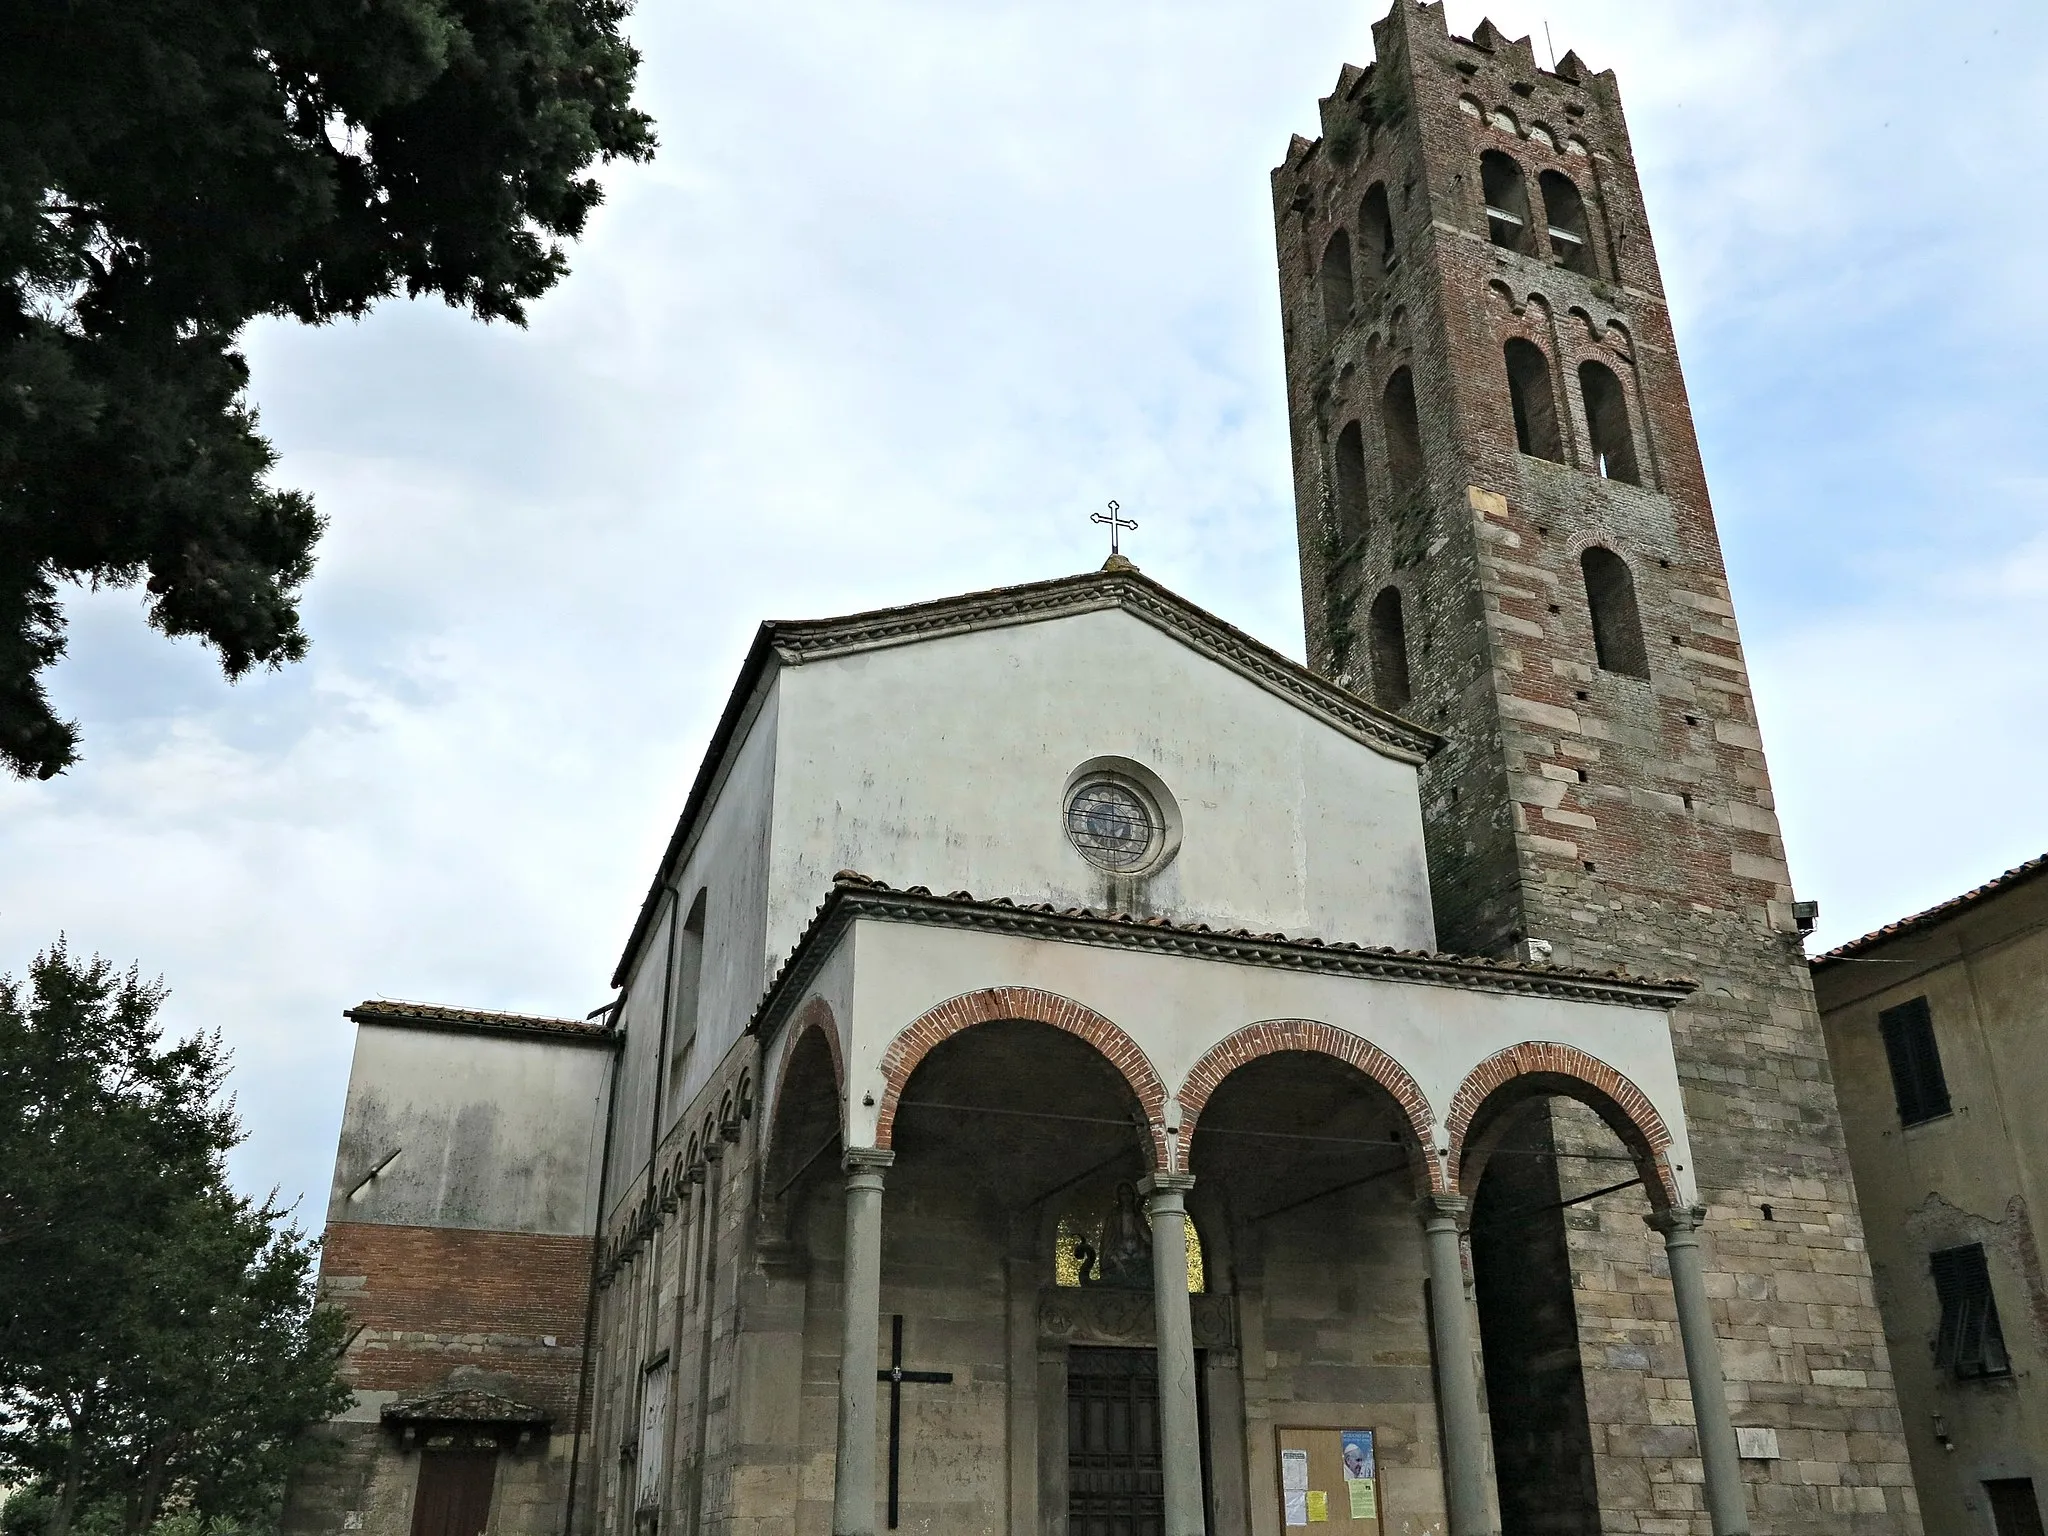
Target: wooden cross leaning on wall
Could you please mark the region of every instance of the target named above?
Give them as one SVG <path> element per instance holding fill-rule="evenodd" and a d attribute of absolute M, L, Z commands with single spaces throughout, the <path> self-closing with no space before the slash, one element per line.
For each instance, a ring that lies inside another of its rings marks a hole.
<path fill-rule="evenodd" d="M 887 1482 L 887 1528 L 897 1530 L 899 1523 L 901 1394 L 903 1385 L 909 1383 L 949 1384 L 954 1380 L 951 1372 L 909 1370 L 903 1366 L 903 1315 L 892 1315 L 891 1367 L 878 1372 L 878 1380 L 890 1386 Z"/>

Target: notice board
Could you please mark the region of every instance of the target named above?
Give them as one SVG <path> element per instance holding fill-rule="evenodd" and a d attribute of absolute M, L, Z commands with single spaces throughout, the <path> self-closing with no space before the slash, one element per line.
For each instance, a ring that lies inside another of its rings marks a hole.
<path fill-rule="evenodd" d="M 1280 1428 L 1277 1432 L 1283 1528 L 1307 1530 L 1322 1525 L 1357 1536 L 1380 1536 L 1385 1513 L 1381 1498 L 1375 1433 L 1372 1429 Z"/>

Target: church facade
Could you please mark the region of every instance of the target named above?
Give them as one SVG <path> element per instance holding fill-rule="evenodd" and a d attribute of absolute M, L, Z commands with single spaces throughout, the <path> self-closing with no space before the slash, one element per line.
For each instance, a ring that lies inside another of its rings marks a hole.
<path fill-rule="evenodd" d="M 324 1431 L 332 1454 L 293 1494 L 290 1529 L 456 1536 L 932 1532 L 1281 1536 L 1322 1523 L 1363 1533 L 1920 1532 L 1921 1522 L 1729 597 L 1614 80 L 1567 56 L 1551 71 L 1489 25 L 1453 38 L 1438 7 L 1396 0 L 1369 69 L 1349 68 L 1274 176 L 1309 665 L 1301 667 L 1114 559 L 1099 573 L 831 620 L 762 626 L 617 964 L 614 1003 L 588 1022 L 364 1004 L 330 1211 L 325 1294 L 356 1313 L 354 1409 Z"/>

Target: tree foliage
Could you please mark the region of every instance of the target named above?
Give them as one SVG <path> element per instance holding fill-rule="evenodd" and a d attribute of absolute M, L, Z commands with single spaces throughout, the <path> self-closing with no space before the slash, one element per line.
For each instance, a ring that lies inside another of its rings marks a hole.
<path fill-rule="evenodd" d="M 602 197 L 591 164 L 652 154 L 651 122 L 629 102 L 639 56 L 622 38 L 623 0 L 13 0 L 0 8 L 0 758 L 16 775 L 49 777 L 77 760 L 77 728 L 53 713 L 41 676 L 65 649 L 60 583 L 144 585 L 153 626 L 213 645 L 229 678 L 304 655 L 298 604 L 322 521 L 305 495 L 269 484 L 274 458 L 245 396 L 249 373 L 235 342 L 249 319 L 270 314 L 313 323 L 359 315 L 392 294 L 436 295 L 482 319 L 515 321 L 566 272 L 564 249 Z"/>
<path fill-rule="evenodd" d="M 47 1536 L 62 1536 L 82 1509 L 140 1532 L 170 1506 L 210 1519 L 261 1519 L 272 1511 L 307 1425 L 338 1410 L 349 1398 L 337 1375 L 343 1319 L 313 1305 L 312 1246 L 273 1201 L 251 1202 L 228 1189 L 224 1156 L 242 1137 L 231 1102 L 222 1097 L 228 1062 L 217 1036 L 165 1044 L 156 1019 L 165 991 L 98 958 L 78 962 L 61 943 L 35 960 L 26 985 L 0 976 L 0 1481 L 27 1478 L 45 1501 Z"/>

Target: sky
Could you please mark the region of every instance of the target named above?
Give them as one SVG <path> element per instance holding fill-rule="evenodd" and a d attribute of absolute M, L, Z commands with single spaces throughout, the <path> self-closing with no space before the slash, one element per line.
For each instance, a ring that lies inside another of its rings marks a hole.
<path fill-rule="evenodd" d="M 1091 569 L 1105 553 L 1089 515 L 1113 497 L 1141 524 L 1127 549 L 1149 575 L 1298 657 L 1301 639 L 1268 174 L 1348 61 L 1367 63 L 1381 0 L 700 0 L 648 6 L 630 22 L 663 147 L 652 165 L 617 168 L 566 279 L 519 330 L 397 301 L 357 324 L 252 330 L 253 400 L 281 456 L 278 481 L 312 492 L 331 523 L 305 603 L 309 659 L 229 687 L 204 649 L 149 632 L 135 591 L 70 594 L 71 649 L 49 686 L 84 732 L 84 762 L 52 783 L 0 782 L 0 970 L 17 974 L 56 936 L 167 981 L 169 1031 L 221 1030 L 248 1135 L 232 1174 L 321 1222 L 353 1037 L 342 1009 L 378 995 L 577 1016 L 597 1006 L 737 665 L 759 620 L 845 612 Z M 1798 892 L 1822 903 L 1822 945 L 1934 903 L 2048 847 L 2048 463 L 2048 306 L 2035 119 L 2048 92 L 2036 0 L 1956 0 L 1938 11 L 1880 0 L 1501 0 L 1495 24 L 1619 74 L 1713 492 Z M 1452 29 L 1469 34 L 1483 7 L 1449 0 Z"/>

